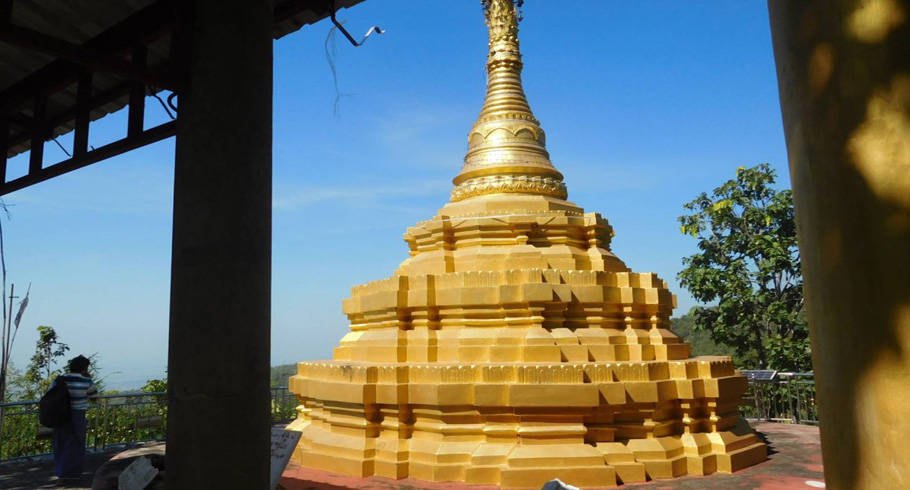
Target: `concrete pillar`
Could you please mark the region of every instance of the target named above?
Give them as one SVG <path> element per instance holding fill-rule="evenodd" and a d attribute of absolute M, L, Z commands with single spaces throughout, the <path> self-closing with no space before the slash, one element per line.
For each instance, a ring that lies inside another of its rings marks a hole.
<path fill-rule="evenodd" d="M 910 23 L 910 2 L 903 0 L 769 0 L 769 6 L 782 109 L 792 179 L 810 325 L 827 488 L 844 489 L 875 488 L 910 488 Z"/>
<path fill-rule="evenodd" d="M 272 6 L 269 0 L 197 0 L 183 2 L 176 51 L 185 85 L 180 93 L 176 149 L 169 352 L 169 423 L 167 441 L 166 480 L 168 489 L 265 489 L 268 485 L 269 461 L 269 415 L 271 216 Z"/>

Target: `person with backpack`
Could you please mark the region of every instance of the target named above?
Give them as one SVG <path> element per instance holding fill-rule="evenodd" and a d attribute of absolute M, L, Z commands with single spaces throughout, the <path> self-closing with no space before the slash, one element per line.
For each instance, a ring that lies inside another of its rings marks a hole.
<path fill-rule="evenodd" d="M 53 446 L 54 454 L 54 473 L 59 478 L 81 478 L 84 463 L 86 434 L 86 411 L 88 407 L 88 400 L 97 398 L 98 394 L 89 372 L 90 359 L 80 355 L 69 361 L 69 372 L 57 377 L 49 389 L 49 394 L 58 383 L 65 385 L 69 403 L 69 421 L 59 421 L 54 428 Z"/>

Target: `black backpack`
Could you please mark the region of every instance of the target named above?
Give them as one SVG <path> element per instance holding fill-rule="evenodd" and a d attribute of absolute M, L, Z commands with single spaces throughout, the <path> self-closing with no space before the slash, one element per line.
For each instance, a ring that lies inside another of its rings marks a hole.
<path fill-rule="evenodd" d="M 55 428 L 62 426 L 70 421 L 70 400 L 67 386 L 62 377 L 57 377 L 51 389 L 43 395 L 39 402 L 39 420 L 40 424 L 46 427 Z"/>

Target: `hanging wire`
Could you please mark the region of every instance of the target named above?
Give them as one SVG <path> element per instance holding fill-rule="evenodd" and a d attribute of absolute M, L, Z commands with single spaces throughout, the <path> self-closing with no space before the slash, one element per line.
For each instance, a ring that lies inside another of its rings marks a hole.
<path fill-rule="evenodd" d="M 361 40 L 358 43 L 343 26 L 343 22 L 339 22 L 336 18 L 336 10 L 335 1 L 332 0 L 330 17 L 335 27 L 336 28 L 343 33 L 350 43 L 357 47 L 361 46 L 373 33 L 380 34 L 384 34 L 386 31 L 375 25 L 369 28 Z"/>
<path fill-rule="evenodd" d="M 11 215 L 8 208 L 16 205 L 12 203 L 8 203 L 0 196 L 0 211 L 6 216 L 7 220 L 11 220 Z M 2 230 L 0 230 L 0 234 L 2 234 Z"/>
<path fill-rule="evenodd" d="M 340 31 L 354 47 L 360 47 L 372 34 L 384 34 L 386 31 L 375 25 L 369 28 L 358 43 L 342 25 L 347 21 L 338 21 L 336 17 L 336 8 L 334 0 L 332 0 L 330 14 L 333 26 L 328 33 L 324 45 L 326 60 L 331 72 L 335 91 L 335 98 L 333 104 L 333 115 L 337 117 L 338 115 L 341 98 L 351 94 L 345 94 L 341 93 L 339 86 L 336 66 L 334 61 L 336 45 L 335 40 L 335 32 Z"/>
<path fill-rule="evenodd" d="M 337 72 L 334 60 L 336 46 L 335 39 L 336 27 L 333 26 L 329 31 L 325 40 L 324 47 L 326 60 L 331 72 L 335 93 L 335 97 L 333 103 L 333 115 L 337 118 L 339 111 L 339 107 L 341 98 L 351 94 L 342 94 L 339 87 Z"/>

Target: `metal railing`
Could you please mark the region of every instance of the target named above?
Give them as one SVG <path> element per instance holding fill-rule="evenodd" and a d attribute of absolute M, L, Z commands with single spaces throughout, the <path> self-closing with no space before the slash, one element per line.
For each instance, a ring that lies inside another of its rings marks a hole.
<path fill-rule="evenodd" d="M 90 402 L 86 415 L 87 426 L 86 446 L 89 451 L 101 452 L 114 450 L 132 444 L 165 439 L 167 430 L 167 403 L 166 392 L 137 392 L 99 395 L 97 402 Z M 45 455 L 52 452 L 52 429 L 41 427 L 38 421 L 38 401 L 0 402 L 0 461 L 16 458 Z M 273 424 L 288 422 L 296 416 L 297 397 L 289 392 L 286 387 L 272 387 L 271 392 L 271 416 Z"/>
<path fill-rule="evenodd" d="M 271 387 L 271 418 L 273 424 L 288 423 L 295 419 L 297 415 L 296 407 L 300 404 L 296 396 L 284 387 Z"/>
<path fill-rule="evenodd" d="M 749 378 L 749 386 L 743 397 L 743 403 L 740 408 L 744 416 L 750 419 L 789 423 L 818 425 L 818 417 L 816 405 L 814 373 L 772 372 L 768 377 Z"/>
<path fill-rule="evenodd" d="M 165 392 L 102 394 L 97 402 L 90 404 L 87 414 L 87 449 L 94 451 L 108 451 L 131 444 L 165 438 L 167 429 L 167 404 Z M 813 373 L 774 372 L 763 379 L 750 377 L 748 389 L 744 395 L 741 410 L 746 418 L 752 419 L 803 424 L 818 424 L 815 402 L 815 387 Z M 16 458 L 43 455 L 51 452 L 51 430 L 41 427 L 38 422 L 37 401 L 0 402 L 0 461 Z M 297 398 L 284 387 L 272 387 L 271 392 L 271 417 L 273 423 L 287 423 L 296 416 Z"/>

